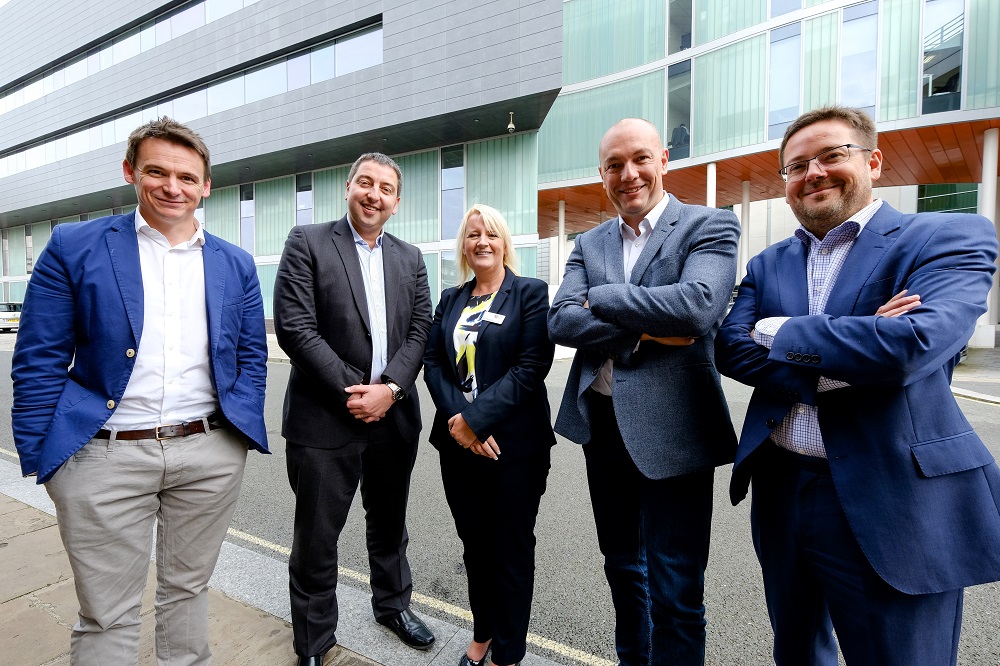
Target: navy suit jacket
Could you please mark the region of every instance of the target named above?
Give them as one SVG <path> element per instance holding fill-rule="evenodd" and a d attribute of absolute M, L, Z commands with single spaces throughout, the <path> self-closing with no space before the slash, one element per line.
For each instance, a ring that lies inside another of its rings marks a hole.
<path fill-rule="evenodd" d="M 492 323 L 484 319 L 481 324 L 475 357 L 478 397 L 471 403 L 465 398 L 457 372 L 453 333 L 461 312 L 468 302 L 476 283 L 475 278 L 461 286 L 444 290 L 436 310 L 424 358 L 424 377 L 437 409 L 429 441 L 436 447 L 458 446 L 450 436 L 447 420 L 460 412 L 481 442 L 493 435 L 505 460 L 536 454 L 555 444 L 550 419 L 550 410 L 544 381 L 553 361 L 554 347 L 547 336 L 548 286 L 540 280 L 517 276 L 508 268 L 503 282 L 488 310 L 504 317 L 502 323 Z"/>
<path fill-rule="evenodd" d="M 110 417 L 126 389 L 136 357 L 125 352 L 138 349 L 143 327 L 143 290 L 134 212 L 81 223 L 57 225 L 35 265 L 28 285 L 12 365 L 13 389 L 12 426 L 23 474 L 38 474 L 38 484 L 49 480 L 61 464 L 88 442 Z M 222 413 L 252 447 L 267 453 L 267 440 L 263 414 L 267 352 L 262 300 L 253 259 L 248 253 L 206 232 L 203 253 L 212 376 Z"/>
<path fill-rule="evenodd" d="M 739 223 L 733 212 L 682 204 L 672 196 L 633 268 L 629 282 L 625 282 L 621 233 L 617 217 L 577 237 L 549 315 L 549 333 L 555 343 L 577 348 L 554 430 L 579 444 L 591 441 L 591 420 L 586 392 L 608 358 L 614 359 L 613 394 L 614 410 L 625 445 L 637 467 L 647 478 L 660 479 L 709 469 L 733 461 L 736 439 L 714 360 L 713 340 L 735 284 Z M 648 340 L 636 347 L 642 332 L 655 336 L 688 336 L 697 338 L 691 346 L 665 346 Z"/>
<path fill-rule="evenodd" d="M 997 240 L 992 224 L 981 216 L 958 214 L 903 215 L 884 203 L 857 238 L 830 294 L 825 314 L 808 315 L 806 267 L 807 247 L 794 236 L 770 247 L 751 260 L 737 298 L 717 337 L 717 362 L 722 373 L 755 388 L 742 431 L 730 491 L 734 504 L 745 497 L 754 466 L 754 454 L 797 401 L 819 406 L 819 421 L 837 494 L 853 532 L 870 563 L 887 583 L 908 594 L 932 593 L 1000 579 L 1000 470 L 962 413 L 949 388 L 954 359 L 971 334 L 985 307 L 997 256 Z M 876 310 L 902 289 L 921 296 L 921 307 L 895 318 L 875 317 Z M 755 344 L 749 333 L 758 320 L 776 316 L 791 316 L 778 333 L 770 350 Z M 849 382 L 850 387 L 816 393 L 818 376 Z"/>

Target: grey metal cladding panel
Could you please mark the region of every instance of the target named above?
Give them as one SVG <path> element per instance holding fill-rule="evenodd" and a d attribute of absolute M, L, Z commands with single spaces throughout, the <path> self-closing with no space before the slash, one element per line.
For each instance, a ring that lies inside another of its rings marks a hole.
<path fill-rule="evenodd" d="M 238 69 L 255 60 L 268 59 L 277 52 L 379 14 L 379 3 L 362 0 L 311 0 L 261 0 L 250 7 L 212 22 L 198 29 L 6 114 L 0 115 L 0 151 L 23 142 L 33 141 L 55 131 L 110 114 L 165 95 L 168 91 L 179 91 L 196 81 L 218 77 L 220 72 Z"/>
<path fill-rule="evenodd" d="M 170 3 L 160 0 L 55 0 L 13 0 L 0 9 L 0 64 L 0 88 L 114 31 L 121 27 L 148 15 L 156 13 L 158 8 Z"/>

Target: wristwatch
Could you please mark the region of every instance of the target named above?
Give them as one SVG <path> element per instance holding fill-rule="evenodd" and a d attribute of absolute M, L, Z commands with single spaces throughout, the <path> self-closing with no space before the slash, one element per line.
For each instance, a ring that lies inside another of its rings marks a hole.
<path fill-rule="evenodd" d="M 403 389 L 396 383 L 392 379 L 385 378 L 383 382 L 392 392 L 394 402 L 398 401 L 405 397 L 405 393 Z"/>

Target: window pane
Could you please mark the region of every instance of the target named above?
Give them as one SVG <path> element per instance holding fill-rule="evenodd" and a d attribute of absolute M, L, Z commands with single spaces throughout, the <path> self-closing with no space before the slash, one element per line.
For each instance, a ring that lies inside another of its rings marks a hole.
<path fill-rule="evenodd" d="M 382 28 L 369 32 L 335 43 L 336 53 L 336 75 L 339 76 L 381 63 L 383 58 L 382 47 Z"/>
<path fill-rule="evenodd" d="M 206 8 L 206 22 L 211 22 L 243 8 L 243 0 L 206 0 L 205 4 Z"/>
<path fill-rule="evenodd" d="M 692 44 L 692 0 L 673 0 L 669 3 L 668 46 L 668 53 L 673 53 L 690 48 Z"/>
<path fill-rule="evenodd" d="M 169 17 L 157 19 L 155 29 L 156 45 L 162 45 L 171 39 L 171 22 Z"/>
<path fill-rule="evenodd" d="M 113 47 L 110 43 L 102 48 L 99 54 L 100 64 L 100 69 L 103 70 L 109 68 L 114 64 Z"/>
<path fill-rule="evenodd" d="M 208 89 L 207 94 L 208 113 L 213 114 L 245 104 L 244 95 L 244 76 L 241 75 L 234 78 L 213 85 Z"/>
<path fill-rule="evenodd" d="M 162 102 L 157 105 L 157 116 L 160 117 L 165 116 L 172 117 L 174 116 L 173 109 L 173 104 L 171 100 L 166 101 Z"/>
<path fill-rule="evenodd" d="M 23 101 L 25 104 L 37 100 L 43 96 L 43 90 L 42 79 L 36 79 L 23 88 Z"/>
<path fill-rule="evenodd" d="M 144 52 L 149 50 L 156 46 L 155 21 L 149 21 L 141 26 L 140 39 L 140 50 Z"/>
<path fill-rule="evenodd" d="M 770 75 L 768 114 L 769 138 L 781 137 L 787 125 L 799 115 L 800 81 L 801 62 L 799 24 L 772 31 L 771 38 Z"/>
<path fill-rule="evenodd" d="M 67 136 L 67 157 L 73 157 L 84 153 L 90 150 L 89 128 Z"/>
<path fill-rule="evenodd" d="M 690 157 L 690 113 L 691 79 L 690 75 L 691 61 L 689 60 L 668 67 L 667 118 L 667 123 L 670 133 L 667 138 L 670 160 Z"/>
<path fill-rule="evenodd" d="M 464 214 L 464 188 L 461 188 L 442 191 L 442 197 L 441 240 L 447 240 L 456 238 L 457 232 Z"/>
<path fill-rule="evenodd" d="M 114 145 L 116 143 L 115 120 L 110 120 L 99 126 L 101 142 L 99 143 L 95 143 L 96 134 L 92 134 L 91 150 Z"/>
<path fill-rule="evenodd" d="M 866 108 L 875 106 L 876 98 L 876 71 L 872 65 L 877 59 L 877 15 L 873 14 L 860 18 L 844 21 L 841 40 L 841 104 L 848 106 Z M 877 3 L 866 3 L 871 6 Z"/>
<path fill-rule="evenodd" d="M 178 13 L 171 16 L 170 19 L 172 37 L 176 38 L 186 33 L 205 25 L 205 8 L 204 4 L 199 2 L 192 5 Z"/>
<path fill-rule="evenodd" d="M 248 72 L 245 77 L 246 104 L 286 92 L 287 88 L 287 79 L 286 64 L 282 61 L 252 72 Z"/>
<path fill-rule="evenodd" d="M 208 115 L 207 106 L 207 92 L 203 89 L 175 99 L 173 103 L 174 118 L 178 121 L 183 123 L 202 118 Z"/>
<path fill-rule="evenodd" d="M 23 89 L 17 89 L 7 95 L 7 110 L 9 111 L 20 107 L 23 103 L 24 96 L 23 95 Z"/>
<path fill-rule="evenodd" d="M 963 54 L 964 14 L 964 0 L 926 0 L 924 18 L 922 98 L 923 96 L 922 113 L 927 114 L 959 109 L 961 102 L 961 69 Z"/>
<path fill-rule="evenodd" d="M 335 46 L 332 44 L 321 48 L 313 49 L 311 53 L 311 82 L 316 83 L 330 79 L 335 76 Z"/>
<path fill-rule="evenodd" d="M 45 153 L 43 144 L 30 148 L 25 151 L 25 169 L 31 169 L 36 168 L 44 165 L 44 161 Z"/>
<path fill-rule="evenodd" d="M 771 17 L 775 17 L 784 14 L 800 9 L 802 4 L 802 0 L 771 0 Z"/>
<path fill-rule="evenodd" d="M 65 82 L 67 86 L 78 81 L 87 76 L 87 57 L 81 57 L 68 65 L 65 69 Z"/>
<path fill-rule="evenodd" d="M 99 73 L 101 68 L 100 55 L 100 51 L 93 51 L 87 55 L 87 75 L 90 76 Z"/>
<path fill-rule="evenodd" d="M 138 29 L 134 29 L 128 33 L 116 39 L 112 48 L 114 65 L 141 53 L 140 52 L 140 34 Z"/>
<path fill-rule="evenodd" d="M 294 90 L 306 86 L 310 84 L 310 55 L 307 51 L 306 53 L 289 58 L 286 62 L 287 70 L 287 86 L 288 90 Z"/>
<path fill-rule="evenodd" d="M 130 133 L 142 124 L 142 111 L 137 111 L 126 116 L 115 119 L 114 123 L 115 127 L 115 136 L 116 142 L 122 142 L 127 141 Z"/>

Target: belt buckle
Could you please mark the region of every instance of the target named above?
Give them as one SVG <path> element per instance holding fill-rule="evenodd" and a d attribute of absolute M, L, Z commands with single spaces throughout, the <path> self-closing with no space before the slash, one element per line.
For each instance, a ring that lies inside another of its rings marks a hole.
<path fill-rule="evenodd" d="M 173 426 L 159 425 L 155 427 L 154 432 L 155 439 L 158 441 L 164 441 L 164 440 L 172 437 L 173 436 L 161 436 L 160 432 L 161 428 L 168 428 Z"/>

